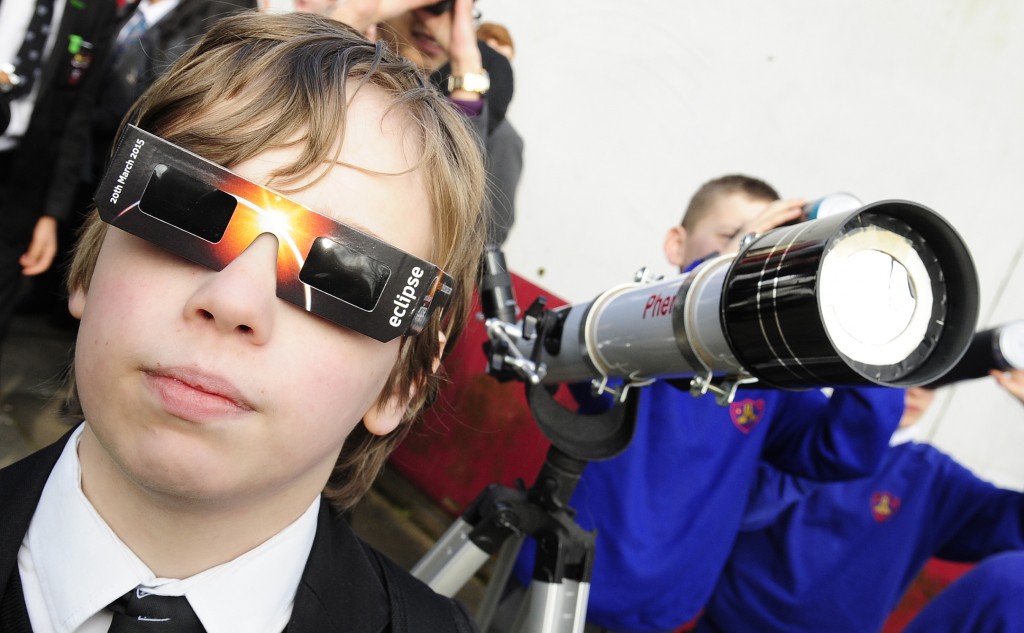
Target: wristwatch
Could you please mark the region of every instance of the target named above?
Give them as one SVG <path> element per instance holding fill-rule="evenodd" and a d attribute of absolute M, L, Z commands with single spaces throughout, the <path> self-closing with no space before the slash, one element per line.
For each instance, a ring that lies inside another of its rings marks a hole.
<path fill-rule="evenodd" d="M 449 93 L 460 90 L 482 94 L 486 94 L 490 87 L 490 80 L 489 75 L 486 70 L 479 70 L 481 71 L 466 73 L 460 76 L 450 75 L 448 78 L 447 88 Z"/>

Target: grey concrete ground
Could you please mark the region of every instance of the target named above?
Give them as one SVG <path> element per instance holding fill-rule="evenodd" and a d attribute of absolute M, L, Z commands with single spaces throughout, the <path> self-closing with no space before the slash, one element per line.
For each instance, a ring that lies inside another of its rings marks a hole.
<path fill-rule="evenodd" d="M 73 424 L 62 413 L 65 390 L 63 376 L 69 362 L 74 335 L 72 330 L 53 327 L 45 315 L 17 315 L 0 352 L 0 466 L 6 465 L 60 437 Z"/>
<path fill-rule="evenodd" d="M 75 422 L 63 412 L 66 390 L 64 378 L 70 359 L 75 335 L 72 329 L 54 326 L 51 315 L 16 315 L 0 352 L 0 468 L 54 441 L 64 434 Z M 409 568 L 423 555 L 451 522 L 450 518 L 414 487 L 392 472 L 386 470 L 373 489 L 351 514 L 352 525 L 366 540 L 404 567 Z M 483 592 L 482 583 L 473 579 L 457 596 L 473 609 L 478 604 Z"/>

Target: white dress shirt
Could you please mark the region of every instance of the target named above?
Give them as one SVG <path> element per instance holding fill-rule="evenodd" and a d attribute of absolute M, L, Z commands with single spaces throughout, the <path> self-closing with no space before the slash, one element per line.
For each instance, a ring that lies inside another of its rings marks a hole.
<path fill-rule="evenodd" d="M 158 22 L 179 4 L 179 0 L 141 0 L 135 10 L 144 18 L 147 25 L 152 26 Z"/>
<path fill-rule="evenodd" d="M 231 561 L 184 579 L 158 578 L 108 526 L 82 492 L 80 463 L 77 449 L 84 424 L 72 435 L 49 477 L 17 558 L 31 625 L 36 633 L 106 633 L 112 617 L 106 606 L 140 584 L 150 593 L 168 596 L 185 595 L 208 633 L 281 632 L 291 617 L 295 594 L 315 536 L 320 499 L 318 495 L 301 517 L 261 545 Z"/>

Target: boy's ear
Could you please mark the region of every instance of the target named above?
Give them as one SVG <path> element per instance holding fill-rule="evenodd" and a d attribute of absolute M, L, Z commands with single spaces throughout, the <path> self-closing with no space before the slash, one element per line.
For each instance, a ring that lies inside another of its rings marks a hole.
<path fill-rule="evenodd" d="M 433 359 L 432 366 L 432 373 L 437 373 L 440 365 L 447 342 L 447 335 L 442 331 L 438 331 L 439 346 L 437 356 Z"/>
<path fill-rule="evenodd" d="M 84 290 L 80 288 L 77 288 L 70 294 L 68 302 L 68 309 L 71 315 L 77 319 L 81 320 L 86 304 L 86 294 Z"/>
<path fill-rule="evenodd" d="M 410 388 L 406 398 L 396 395 L 383 404 L 377 403 L 373 404 L 363 417 L 363 424 L 369 432 L 378 435 L 385 435 L 396 429 L 401 422 L 410 402 L 417 394 L 418 385 L 414 383 Z M 433 359 L 432 372 L 436 373 L 440 365 L 440 361 L 447 342 L 447 336 L 442 332 L 438 332 L 439 344 L 437 356 Z"/>
<path fill-rule="evenodd" d="M 363 417 L 363 424 L 370 433 L 377 435 L 385 435 L 396 429 L 401 422 L 408 405 L 409 400 L 395 396 L 383 404 L 375 402 Z"/>
<path fill-rule="evenodd" d="M 669 229 L 665 237 L 664 248 L 665 256 L 669 263 L 676 267 L 681 268 L 684 258 L 685 245 L 687 236 L 685 228 L 680 225 L 676 225 Z"/>

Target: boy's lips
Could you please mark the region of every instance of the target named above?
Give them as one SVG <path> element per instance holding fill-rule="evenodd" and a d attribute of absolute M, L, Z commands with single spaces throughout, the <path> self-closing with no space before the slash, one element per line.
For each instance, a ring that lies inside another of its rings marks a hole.
<path fill-rule="evenodd" d="M 193 369 L 179 368 L 159 368 L 161 369 L 144 370 L 145 382 L 158 398 L 166 411 L 176 417 L 195 422 L 209 421 L 234 416 L 253 411 L 254 407 L 229 380 Z"/>

